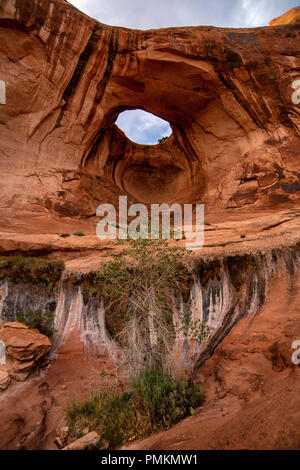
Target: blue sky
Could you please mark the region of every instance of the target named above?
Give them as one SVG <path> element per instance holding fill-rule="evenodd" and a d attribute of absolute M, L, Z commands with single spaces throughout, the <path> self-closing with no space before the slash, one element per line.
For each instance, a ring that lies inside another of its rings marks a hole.
<path fill-rule="evenodd" d="M 88 15 L 106 24 L 138 29 L 146 29 L 166 27 L 208 25 L 237 28 L 267 26 L 270 20 L 283 14 L 291 8 L 299 5 L 300 1 L 287 0 L 152 0 L 67 0 Z M 127 111 L 119 116 L 117 123 L 130 139 L 138 143 L 149 144 L 155 143 L 159 137 L 170 134 L 171 131 L 167 123 L 152 115 L 139 110 L 134 111 Z"/>
<path fill-rule="evenodd" d="M 133 141 L 142 144 L 148 145 L 157 143 L 158 138 L 171 135 L 172 131 L 169 123 L 150 113 L 140 110 L 128 110 L 120 114 L 116 122 L 117 126 Z"/>

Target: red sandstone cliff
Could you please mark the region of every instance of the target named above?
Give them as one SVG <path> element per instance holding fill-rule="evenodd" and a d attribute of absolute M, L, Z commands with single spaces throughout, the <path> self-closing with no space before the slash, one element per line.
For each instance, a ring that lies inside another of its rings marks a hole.
<path fill-rule="evenodd" d="M 236 220 L 206 228 L 206 247 L 201 256 L 218 258 L 251 254 L 250 277 L 235 267 L 234 279 L 238 278 L 239 294 L 224 282 L 225 294 L 211 280 L 197 284 L 203 295 L 202 307 L 216 324 L 216 352 L 196 374 L 207 394 L 207 403 L 203 411 L 162 436 L 136 445 L 145 448 L 297 448 L 299 441 L 299 368 L 291 364 L 291 342 L 299 337 L 299 249 L 293 248 L 299 240 L 299 144 L 300 70 L 298 9 L 271 23 L 272 27 L 242 30 L 207 27 L 181 28 L 141 31 L 106 26 L 87 17 L 63 0 L 0 0 L 0 79 L 6 83 L 6 104 L 0 104 L 0 225 L 7 230 L 14 228 L 17 234 L 1 234 L 1 251 L 54 252 L 54 256 L 70 256 L 67 266 L 70 275 L 88 271 L 99 265 L 104 246 L 91 237 L 75 240 L 40 234 L 34 237 L 21 233 L 25 225 L 33 230 L 40 219 L 68 218 L 69 225 L 77 218 L 91 218 L 100 202 L 114 202 L 120 194 L 128 194 L 132 200 L 147 202 L 204 202 L 207 210 L 237 208 Z M 80 287 L 75 283 L 75 293 L 61 287 L 56 317 L 67 340 L 45 376 L 27 384 L 14 395 L 2 395 L 1 410 L 0 447 L 10 449 L 53 448 L 55 432 L 69 393 L 79 397 L 88 395 L 91 385 L 99 385 L 99 370 L 113 367 L 102 313 L 101 321 L 83 303 Z M 142 146 L 131 143 L 113 124 L 121 110 L 142 108 L 170 121 L 174 135 L 160 146 Z M 1 286 L 1 310 L 13 317 L 15 307 L 42 295 L 39 291 L 32 294 L 24 285 L 22 292 L 4 282 Z M 86 360 L 85 343 L 91 344 L 97 338 L 99 362 L 93 352 Z M 252 219 L 239 217 L 239 208 L 253 207 Z M 269 271 L 262 264 L 264 250 L 268 253 Z M 279 257 L 275 249 L 282 244 L 288 248 Z M 121 247 L 109 247 L 113 256 Z M 266 217 L 265 208 L 277 211 Z"/>
<path fill-rule="evenodd" d="M 299 24 L 295 23 L 256 29 L 232 29 L 208 27 L 171 28 L 145 31 L 106 26 L 86 16 L 65 1 L 57 0 L 35 0 L 31 2 L 2 0 L 0 10 L 0 79 L 6 82 L 6 105 L 0 105 L 0 166 L 2 179 L 0 185 L 1 217 L 4 224 L 10 224 L 25 214 L 34 221 L 40 215 L 51 216 L 92 217 L 99 202 L 114 202 L 119 194 L 128 194 L 133 200 L 145 202 L 204 202 L 207 208 L 238 208 L 252 205 L 272 208 L 282 204 L 290 206 L 299 200 L 299 147 L 300 105 L 295 82 L 300 79 Z M 113 123 L 122 110 L 140 108 L 158 115 L 171 123 L 174 135 L 160 146 L 145 146 L 132 143 Z"/>
<path fill-rule="evenodd" d="M 300 7 L 296 7 L 289 10 L 289 11 L 282 15 L 272 20 L 269 24 L 272 26 L 282 25 L 284 24 L 299 23 L 300 21 Z"/>

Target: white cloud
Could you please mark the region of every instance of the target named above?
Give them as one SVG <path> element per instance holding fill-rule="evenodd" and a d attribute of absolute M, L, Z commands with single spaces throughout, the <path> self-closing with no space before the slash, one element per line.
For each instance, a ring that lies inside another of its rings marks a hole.
<path fill-rule="evenodd" d="M 235 6 L 232 17 L 234 24 L 240 27 L 257 27 L 264 26 L 268 25 L 271 20 L 277 16 L 281 15 L 293 6 L 295 6 L 293 1 L 272 0 L 272 2 L 269 0 L 243 0 Z"/>
<path fill-rule="evenodd" d="M 297 6 L 298 0 L 209 0 L 162 0 L 74 0 L 68 1 L 92 17 L 104 23 L 108 24 L 141 29 L 157 28 L 175 26 L 210 25 L 228 27 L 253 27 L 265 25 L 273 18 L 282 14 L 292 7 Z"/>

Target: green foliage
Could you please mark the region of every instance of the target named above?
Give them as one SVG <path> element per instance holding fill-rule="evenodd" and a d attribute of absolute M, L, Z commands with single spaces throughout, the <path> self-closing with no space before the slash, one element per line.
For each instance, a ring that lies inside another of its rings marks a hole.
<path fill-rule="evenodd" d="M 87 427 L 91 430 L 97 431 L 101 437 L 99 444 L 100 449 L 104 441 L 108 441 L 111 449 L 120 446 L 124 440 L 132 437 L 132 428 L 134 428 L 135 416 L 134 404 L 129 393 L 119 393 L 116 387 L 106 387 L 91 394 L 87 400 L 81 403 L 74 400 L 65 411 L 66 420 L 74 439 L 81 437 L 83 429 Z"/>
<path fill-rule="evenodd" d="M 123 347 L 129 347 L 134 331 L 136 343 L 140 345 L 135 360 L 145 361 L 145 365 L 153 365 L 161 357 L 165 357 L 175 334 L 172 319 L 172 296 L 189 274 L 184 260 L 191 253 L 181 248 L 170 248 L 165 240 L 129 240 L 129 248 L 124 250 L 111 261 L 101 265 L 100 269 L 88 277 L 88 285 L 84 293 L 85 300 L 92 295 L 101 293 L 104 297 L 107 325 L 112 335 L 117 336 Z M 153 333 L 157 337 L 157 342 L 154 360 L 150 337 Z"/>
<path fill-rule="evenodd" d="M 51 291 L 58 280 L 59 280 L 64 269 L 64 263 L 59 261 L 51 261 L 47 259 L 36 257 L 12 256 L 6 256 L 4 257 L 0 257 L 0 279 L 4 278 L 16 284 L 22 283 L 43 284 L 47 286 Z"/>
<path fill-rule="evenodd" d="M 180 248 L 169 248 L 167 242 L 160 240 L 159 241 L 138 239 L 129 241 L 129 248 L 124 250 L 111 261 L 102 264 L 99 270 L 94 273 L 92 285 L 90 289 L 90 293 L 98 293 L 100 289 L 102 294 L 107 300 L 114 300 L 117 295 L 118 301 L 124 297 L 128 300 L 128 296 L 133 291 L 147 293 L 150 287 L 158 291 L 162 288 L 173 287 L 179 286 L 181 281 L 187 273 L 187 269 L 183 263 L 183 259 L 190 253 Z"/>
<path fill-rule="evenodd" d="M 85 233 L 81 231 L 76 231 L 72 234 L 75 236 L 81 237 L 85 236 Z"/>
<path fill-rule="evenodd" d="M 198 319 L 193 321 L 191 318 L 191 311 L 185 313 L 181 325 L 176 324 L 176 332 L 183 331 L 185 337 L 191 340 L 196 342 L 199 346 L 205 342 L 206 342 L 210 335 L 212 329 L 205 323 Z"/>
<path fill-rule="evenodd" d="M 192 314 L 191 307 L 189 303 L 184 303 L 183 311 L 180 316 L 181 316 L 181 322 L 175 324 L 175 328 L 177 333 L 182 332 L 185 338 L 196 342 L 199 346 L 207 341 L 209 337 L 212 330 L 213 329 L 200 319 L 192 320 Z"/>
<path fill-rule="evenodd" d="M 190 339 L 195 341 L 200 345 L 207 340 L 210 334 L 211 330 L 209 326 L 198 319 L 199 320 L 191 321 L 190 326 L 189 328 L 191 333 L 190 335 Z"/>
<path fill-rule="evenodd" d="M 164 137 L 158 139 L 157 142 L 160 144 L 166 141 L 169 137 L 168 136 L 164 136 Z"/>
<path fill-rule="evenodd" d="M 186 381 L 182 380 L 176 381 L 161 371 L 152 368 L 147 370 L 132 379 L 130 390 L 120 393 L 116 387 L 106 387 L 93 393 L 87 400 L 81 403 L 74 401 L 69 405 L 65 412 L 67 423 L 74 438 L 82 437 L 82 432 L 85 427 L 98 432 L 101 437 L 97 447 L 101 448 L 106 440 L 110 449 L 121 445 L 135 438 L 145 437 L 160 429 L 167 429 L 171 426 L 187 416 L 194 414 L 194 409 L 203 403 L 203 395 L 200 391 L 199 386 L 195 386 L 191 380 Z"/>
<path fill-rule="evenodd" d="M 203 395 L 200 391 L 199 386 L 195 386 L 191 379 L 177 381 L 170 376 L 165 374 L 160 370 L 152 368 L 140 372 L 132 381 L 133 390 L 141 396 L 146 401 L 146 405 L 149 410 L 151 419 L 151 425 L 153 430 L 161 428 L 168 428 L 185 417 L 193 413 L 195 408 L 201 404 L 203 399 Z"/>
<path fill-rule="evenodd" d="M 29 328 L 38 329 L 41 334 L 43 334 L 51 339 L 53 337 L 54 331 L 53 327 L 52 327 L 54 319 L 54 312 L 46 311 L 42 313 L 41 310 L 30 310 L 25 314 L 18 312 L 16 313 L 16 317 L 17 321 L 23 323 L 29 327 Z"/>

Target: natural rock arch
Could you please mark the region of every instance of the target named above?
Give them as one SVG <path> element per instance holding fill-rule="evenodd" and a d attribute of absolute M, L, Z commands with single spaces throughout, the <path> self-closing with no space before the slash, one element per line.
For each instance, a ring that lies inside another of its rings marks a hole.
<path fill-rule="evenodd" d="M 299 199 L 299 161 L 296 157 L 299 147 L 300 107 L 291 101 L 292 83 L 300 78 L 298 53 L 299 27 L 294 23 L 250 30 L 243 30 L 207 27 L 173 28 L 143 31 L 107 26 L 89 18 L 63 0 L 34 0 L 35 8 L 25 2 L 2 0 L 1 5 L 0 41 L 6 73 L 7 103 L 1 107 L 2 121 L 0 136 L 2 153 L 0 167 L 7 186 L 0 188 L 0 197 L 7 210 L 26 209 L 28 214 L 44 213 L 72 217 L 92 217 L 100 202 L 116 202 L 120 194 L 127 194 L 133 201 L 154 202 L 205 203 L 206 211 L 252 205 L 272 208 L 282 204 L 293 206 Z M 174 135 L 158 147 L 134 145 L 114 124 L 119 112 L 138 108 L 153 113 L 170 122 Z"/>

